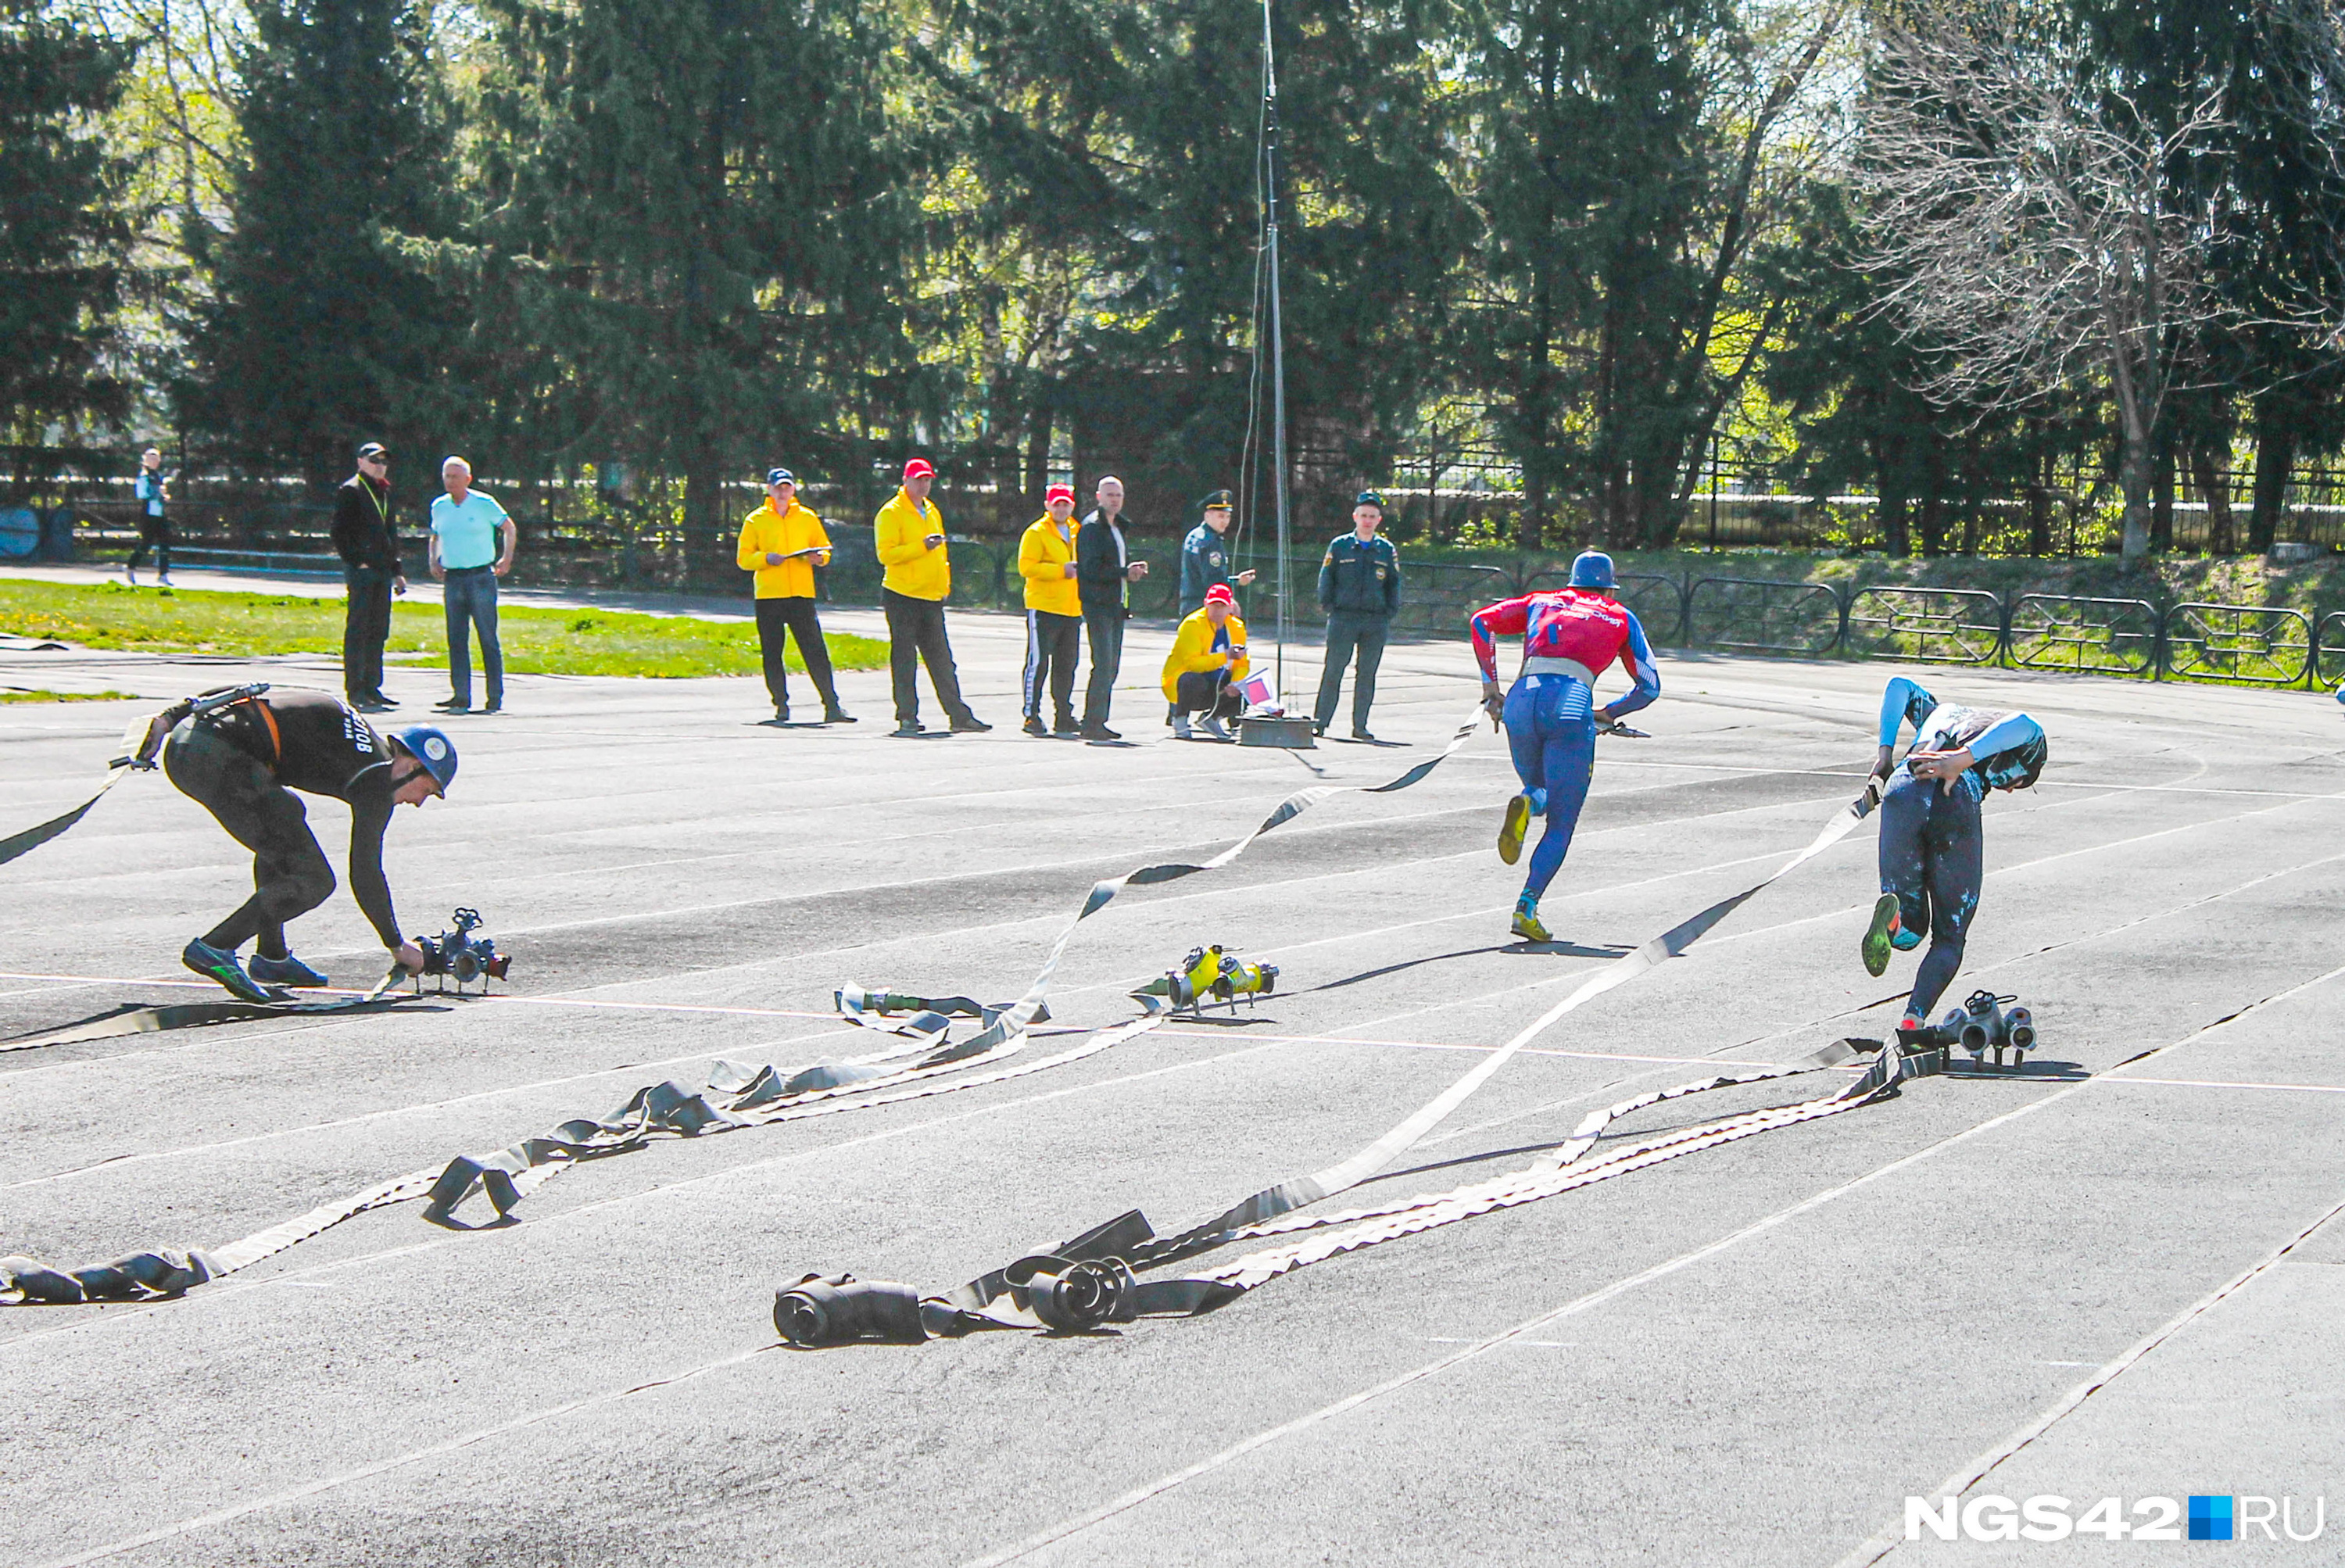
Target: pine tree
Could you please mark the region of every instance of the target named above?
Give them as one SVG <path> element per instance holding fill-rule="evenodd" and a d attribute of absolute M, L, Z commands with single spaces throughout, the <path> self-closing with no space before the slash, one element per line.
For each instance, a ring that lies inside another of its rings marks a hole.
<path fill-rule="evenodd" d="M 196 322 L 197 378 L 186 399 L 193 422 L 216 433 L 229 452 L 255 464 L 292 464 L 316 487 L 340 478 L 358 443 L 384 438 L 404 462 L 429 469 L 428 442 L 461 440 L 465 427 L 443 393 L 449 366 L 462 355 L 461 330 L 430 278 L 401 250 L 402 239 L 444 233 L 450 133 L 436 82 L 424 13 L 417 0 L 259 0 L 251 46 L 240 62 L 245 158 L 232 182 L 233 229 L 218 242 L 214 300 Z"/>
<path fill-rule="evenodd" d="M 131 169 L 105 150 L 92 124 L 114 107 L 123 91 L 133 52 L 91 36 L 34 0 L 0 0 L 0 434 L 37 444 L 46 423 L 118 415 L 127 405 L 127 389 L 107 367 L 135 227 L 123 204 Z"/>
<path fill-rule="evenodd" d="M 483 334 L 515 332 L 543 348 L 543 407 L 560 435 L 559 454 L 683 476 L 690 558 L 705 562 L 734 523 L 722 489 L 779 461 L 811 474 L 845 477 L 862 463 L 858 414 L 905 403 L 920 368 L 902 329 L 906 251 L 917 242 L 918 196 L 909 148 L 890 120 L 889 94 L 901 92 L 883 15 L 847 0 L 580 0 L 574 5 L 491 0 L 496 68 L 482 98 L 482 235 L 513 314 L 482 323 Z"/>

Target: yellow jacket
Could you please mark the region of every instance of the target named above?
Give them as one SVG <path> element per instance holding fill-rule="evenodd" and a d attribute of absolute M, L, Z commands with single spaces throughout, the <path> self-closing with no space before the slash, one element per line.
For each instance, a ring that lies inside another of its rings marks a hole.
<path fill-rule="evenodd" d="M 875 520 L 876 555 L 884 567 L 883 586 L 904 596 L 933 601 L 943 601 L 950 591 L 950 575 L 946 545 L 940 544 L 931 550 L 923 543 L 928 535 L 945 533 L 941 514 L 931 501 L 916 504 L 902 490 L 879 510 Z"/>
<path fill-rule="evenodd" d="M 1061 536 L 1059 524 L 1047 513 L 1026 529 L 1020 546 L 1019 569 L 1024 580 L 1023 603 L 1028 609 L 1080 617 L 1081 611 L 1078 582 L 1064 570 L 1075 561 L 1074 541 L 1081 524 L 1071 517 Z"/>
<path fill-rule="evenodd" d="M 741 570 L 755 572 L 755 598 L 814 597 L 816 587 L 812 557 L 800 555 L 772 566 L 765 563 L 766 554 L 788 555 L 815 546 L 827 547 L 830 543 L 817 515 L 794 498 L 787 514 L 777 514 L 769 499 L 743 521 L 736 560 Z"/>
<path fill-rule="evenodd" d="M 1203 607 L 1181 620 L 1174 642 L 1162 667 L 1162 688 L 1169 702 L 1177 700 L 1178 677 L 1184 673 L 1222 669 L 1224 654 L 1213 651 L 1216 632 Z M 1223 625 L 1232 648 L 1244 647 L 1247 638 L 1245 624 L 1233 613 Z M 1224 678 L 1229 681 L 1242 680 L 1250 670 L 1250 660 L 1242 655 L 1228 667 Z"/>

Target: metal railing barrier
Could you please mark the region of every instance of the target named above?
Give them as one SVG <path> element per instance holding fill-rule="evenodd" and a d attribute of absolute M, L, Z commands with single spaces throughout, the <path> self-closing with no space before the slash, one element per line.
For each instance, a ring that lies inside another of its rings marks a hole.
<path fill-rule="evenodd" d="M 2161 630 L 2166 672 L 2178 677 L 2288 687 L 2305 682 L 2311 666 L 2312 626 L 2304 615 L 2292 609 L 2183 602 L 2167 609 Z"/>
<path fill-rule="evenodd" d="M 1686 643 L 1735 651 L 1813 657 L 1829 654 L 1841 640 L 1844 606 L 1836 592 L 1822 585 L 1760 579 L 1706 577 L 1695 580 L 1686 595 Z"/>
<path fill-rule="evenodd" d="M 2013 604 L 2005 640 L 2006 656 L 2010 663 L 2024 667 L 2087 673 L 2146 675 L 2154 673 L 2158 660 L 2159 616 L 2153 605 L 2138 599 L 2024 594 Z"/>
<path fill-rule="evenodd" d="M 1949 664 L 1984 664 L 1993 662 L 2003 649 L 2005 609 L 1996 595 L 1982 590 L 1879 586 L 1856 590 L 1848 602 L 1842 646 L 1843 653 L 1863 657 Z"/>

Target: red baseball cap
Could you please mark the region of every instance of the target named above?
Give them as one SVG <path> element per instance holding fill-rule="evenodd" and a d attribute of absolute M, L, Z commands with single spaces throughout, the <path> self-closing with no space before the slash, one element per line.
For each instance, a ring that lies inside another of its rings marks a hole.
<path fill-rule="evenodd" d="M 1220 604 L 1234 606 L 1234 594 L 1227 584 L 1216 584 L 1207 589 L 1203 602 L 1208 605 Z"/>
<path fill-rule="evenodd" d="M 1071 504 L 1075 502 L 1075 495 L 1072 486 L 1065 484 L 1052 484 L 1046 489 L 1046 505 L 1062 500 Z"/>
<path fill-rule="evenodd" d="M 908 462 L 903 472 L 903 478 L 908 481 L 921 478 L 933 478 L 935 472 L 932 464 L 925 459 L 916 457 Z"/>

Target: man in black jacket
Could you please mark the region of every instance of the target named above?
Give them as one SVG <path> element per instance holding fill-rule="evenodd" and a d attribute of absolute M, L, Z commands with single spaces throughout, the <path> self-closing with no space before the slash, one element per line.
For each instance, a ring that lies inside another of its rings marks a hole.
<path fill-rule="evenodd" d="M 1125 620 L 1129 617 L 1130 584 L 1145 576 L 1148 564 L 1132 558 L 1121 517 L 1125 492 L 1119 479 L 1106 475 L 1096 487 L 1097 508 L 1083 519 L 1076 537 L 1078 589 L 1091 660 L 1081 736 L 1089 740 L 1116 740 L 1122 737 L 1107 726 L 1113 687 L 1119 672 Z"/>
<path fill-rule="evenodd" d="M 381 691 L 383 655 L 390 628 L 392 596 L 407 593 L 397 534 L 388 500 L 388 451 L 381 443 L 368 443 L 358 451 L 356 473 L 337 489 L 331 538 L 344 566 L 347 593 L 344 651 L 345 689 L 351 706 L 366 711 L 384 711 L 397 705 Z"/>

